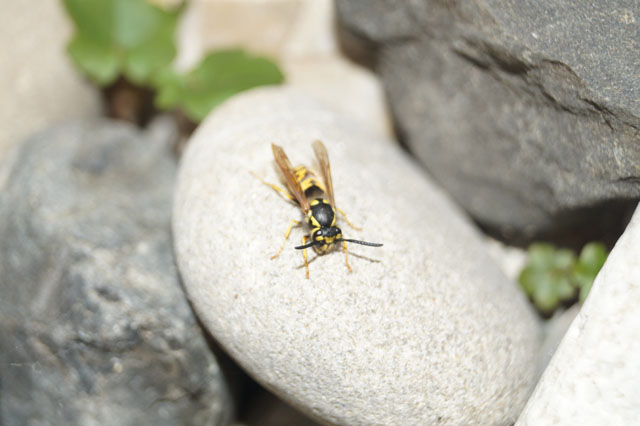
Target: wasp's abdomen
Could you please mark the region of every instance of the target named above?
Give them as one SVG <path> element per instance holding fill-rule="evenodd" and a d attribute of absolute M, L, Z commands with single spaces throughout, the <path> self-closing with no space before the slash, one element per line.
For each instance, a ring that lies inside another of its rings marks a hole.
<path fill-rule="evenodd" d="M 326 193 L 326 189 L 323 183 L 312 170 L 304 166 L 297 166 L 294 170 L 296 180 L 298 181 L 306 197 L 312 199 L 312 198 L 321 197 Z"/>
<path fill-rule="evenodd" d="M 304 166 L 297 166 L 294 170 L 296 180 L 300 183 L 301 188 L 305 194 L 309 199 L 314 198 L 310 203 L 311 209 L 308 213 L 307 220 L 308 224 L 313 228 L 320 228 L 334 226 L 336 219 L 334 209 L 325 198 L 326 190 L 323 181 L 318 178 L 314 171 Z"/>

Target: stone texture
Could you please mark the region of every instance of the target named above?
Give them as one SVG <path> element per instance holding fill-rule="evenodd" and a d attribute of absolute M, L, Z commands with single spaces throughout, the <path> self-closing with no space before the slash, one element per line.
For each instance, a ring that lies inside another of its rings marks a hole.
<path fill-rule="evenodd" d="M 568 0 L 496 0 L 465 2 L 369 0 L 337 0 L 339 23 L 351 45 L 365 45 L 373 57 L 367 58 L 383 79 L 400 135 L 440 184 L 477 220 L 488 227 L 515 238 L 526 238 L 599 217 L 612 202 L 640 198 L 640 43 L 640 4 L 633 0 L 575 2 Z"/>
<path fill-rule="evenodd" d="M 85 117 L 97 115 L 101 109 L 99 93 L 87 83 L 73 67 L 66 52 L 66 44 L 71 34 L 71 26 L 62 7 L 62 2 L 57 0 L 40 0 L 37 8 L 24 1 L 8 1 L 0 3 L 0 49 L 3 58 L 0 70 L 0 91 L 2 98 L 0 105 L 0 159 L 15 144 L 42 128 L 64 119 L 81 116 Z"/>
<path fill-rule="evenodd" d="M 284 71 L 286 78 L 285 83 L 324 103 L 384 135 L 391 135 L 392 127 L 380 82 L 370 70 L 351 63 L 340 53 L 336 39 L 333 0 L 237 0 L 232 2 L 225 0 L 192 0 L 189 4 L 181 21 L 178 39 L 179 53 L 176 63 L 177 68 L 187 69 L 193 66 L 210 50 L 241 46 L 255 53 L 265 55 L 275 60 Z"/>
<path fill-rule="evenodd" d="M 521 271 L 525 267 L 527 258 L 527 251 L 521 248 L 506 245 L 499 241 L 492 238 L 486 238 L 486 248 L 488 253 L 497 263 L 501 268 L 506 276 L 512 280 L 517 281 Z"/>
<path fill-rule="evenodd" d="M 193 135 L 181 163 L 174 205 L 173 230 L 179 268 L 190 298 L 203 321 L 222 346 L 259 382 L 308 414 L 327 423 L 345 425 L 368 424 L 512 424 L 531 390 L 539 341 L 537 320 L 515 283 L 506 278 L 486 252 L 483 240 L 458 209 L 396 146 L 289 88 L 264 88 L 237 96 L 215 111 Z M 279 247 L 289 220 L 300 217 L 300 211 L 250 175 L 251 171 L 271 182 L 279 182 L 269 144 L 274 141 L 284 147 L 294 163 L 312 163 L 311 141 L 323 139 L 331 157 L 337 203 L 363 231 L 356 231 L 341 223 L 346 237 L 385 243 L 381 248 L 350 245 L 351 274 L 346 270 L 343 253 L 335 252 L 319 257 L 310 252 L 310 280 L 305 279 L 302 254 L 294 249 L 306 231 L 295 228 L 280 258 L 269 260 Z"/>
<path fill-rule="evenodd" d="M 171 247 L 170 228 L 171 198 L 176 166 L 170 149 L 176 135 L 171 124 L 160 122 L 144 134 L 126 125 L 107 122 L 78 122 L 59 126 L 32 137 L 0 169 L 0 400 L 0 423 L 7 426 L 30 424 L 37 425 L 226 425 L 230 420 L 232 408 L 223 376 L 180 286 Z"/>
<path fill-rule="evenodd" d="M 638 392 L 640 377 L 640 266 L 640 210 L 637 210 L 627 229 L 615 246 L 597 277 L 584 305 L 573 322 L 543 375 L 517 424 L 521 426 L 532 425 L 570 425 L 637 424 L 640 417 L 640 396 Z"/>
<path fill-rule="evenodd" d="M 540 351 L 540 358 L 538 364 L 538 378 L 542 375 L 572 323 L 580 310 L 581 305 L 577 303 L 564 310 L 557 311 L 552 318 L 545 322 L 543 329 L 544 342 Z"/>
<path fill-rule="evenodd" d="M 302 4 L 302 0 L 196 0 L 189 3 L 182 16 L 178 36 L 179 51 L 176 65 L 182 69 L 188 69 L 196 65 L 209 50 L 241 46 L 253 52 L 258 52 L 272 58 L 277 58 L 295 26 Z"/>

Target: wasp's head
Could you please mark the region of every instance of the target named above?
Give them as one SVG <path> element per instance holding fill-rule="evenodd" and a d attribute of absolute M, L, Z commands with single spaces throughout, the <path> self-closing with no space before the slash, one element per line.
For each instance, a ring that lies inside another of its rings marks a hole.
<path fill-rule="evenodd" d="M 316 228 L 311 235 L 311 240 L 314 244 L 313 247 L 316 252 L 320 254 L 324 254 L 330 250 L 333 246 L 336 240 L 342 240 L 342 232 L 340 228 L 333 226 L 328 226 L 330 227 Z"/>
<path fill-rule="evenodd" d="M 311 237 L 311 241 L 303 245 L 295 247 L 295 249 L 304 249 L 312 247 L 319 254 L 325 254 L 337 243 L 342 242 L 346 242 L 375 247 L 380 247 L 382 244 L 343 238 L 341 229 L 334 226 L 327 226 L 325 227 L 318 227 L 314 228 Z"/>

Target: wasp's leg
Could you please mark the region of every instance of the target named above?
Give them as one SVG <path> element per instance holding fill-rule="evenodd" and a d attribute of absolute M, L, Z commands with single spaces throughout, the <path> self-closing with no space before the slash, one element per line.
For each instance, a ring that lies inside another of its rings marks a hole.
<path fill-rule="evenodd" d="M 294 197 L 286 190 L 274 184 L 267 182 L 264 180 L 259 176 L 252 171 L 250 171 L 250 174 L 259 180 L 264 184 L 270 187 L 280 194 L 282 196 L 289 201 L 296 203 L 296 201 Z"/>
<path fill-rule="evenodd" d="M 352 273 L 352 269 L 348 261 L 348 254 L 347 245 L 346 241 L 343 241 L 343 247 L 345 254 L 345 263 L 350 273 L 351 271 Z"/>
<path fill-rule="evenodd" d="M 336 209 L 343 217 L 349 226 L 356 230 L 362 230 L 362 228 L 356 226 L 351 223 L 348 219 L 344 211 L 339 208 L 336 207 Z"/>
<path fill-rule="evenodd" d="M 305 265 L 306 274 L 306 278 L 309 279 L 309 267 L 306 248 L 302 249 Z M 308 238 L 306 235 L 302 237 L 302 245 L 304 245 L 307 243 L 308 239 Z"/>
<path fill-rule="evenodd" d="M 280 255 L 284 248 L 285 244 L 289 237 L 292 229 L 294 225 L 298 227 L 301 223 L 300 221 L 293 219 L 290 222 L 286 232 L 284 240 L 279 250 L 275 255 L 271 256 L 272 260 L 276 258 Z"/>

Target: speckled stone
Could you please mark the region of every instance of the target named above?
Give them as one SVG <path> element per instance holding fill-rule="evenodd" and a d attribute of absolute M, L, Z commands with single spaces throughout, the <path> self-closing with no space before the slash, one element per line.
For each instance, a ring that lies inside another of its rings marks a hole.
<path fill-rule="evenodd" d="M 0 422 L 4 426 L 96 426 L 176 426 L 227 426 L 231 421 L 234 408 L 229 384 L 185 296 L 174 261 L 171 240 L 171 201 L 176 169 L 172 148 L 177 133 L 168 120 L 157 120 L 144 132 L 120 121 L 72 121 L 38 133 L 19 145 L 14 154 L 0 163 Z"/>
<path fill-rule="evenodd" d="M 640 210 L 637 209 L 632 220 L 612 251 L 594 283 L 587 300 L 570 327 L 550 362 L 517 424 L 518 426 L 573 425 L 593 426 L 606 424 L 617 425 L 637 425 L 640 417 L 640 315 Z"/>
<path fill-rule="evenodd" d="M 308 414 L 324 422 L 343 425 L 374 424 L 506 425 L 514 422 L 532 389 L 539 338 L 538 324 L 523 295 L 490 258 L 477 231 L 443 192 L 436 187 L 398 147 L 288 88 L 262 88 L 233 98 L 209 117 L 192 137 L 181 163 L 175 197 L 173 222 L 175 247 L 179 268 L 189 295 L 204 324 L 229 353 L 258 381 Z M 251 176 L 250 170 L 270 182 L 279 183 L 270 147 L 273 141 L 283 146 L 294 164 L 313 164 L 312 140 L 324 140 L 331 159 L 337 203 L 363 231 L 357 231 L 340 222 L 346 237 L 385 243 L 382 248 L 350 245 L 351 274 L 347 271 L 343 254 L 337 251 L 320 257 L 310 253 L 310 279 L 306 280 L 301 252 L 294 249 L 306 231 L 295 227 L 280 258 L 269 260 L 280 246 L 289 220 L 301 218 L 299 209 Z"/>

